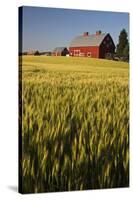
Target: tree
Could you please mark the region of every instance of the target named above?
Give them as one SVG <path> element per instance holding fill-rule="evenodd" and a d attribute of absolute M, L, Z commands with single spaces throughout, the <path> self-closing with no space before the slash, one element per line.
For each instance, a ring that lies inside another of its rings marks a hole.
<path fill-rule="evenodd" d="M 39 51 L 37 51 L 39 50 L 35 51 L 34 55 L 36 56 L 40 55 Z"/>
<path fill-rule="evenodd" d="M 129 42 L 124 49 L 123 52 L 123 56 L 126 58 L 124 59 L 128 61 L 129 59 Z"/>
<path fill-rule="evenodd" d="M 125 52 L 129 52 L 126 50 L 130 48 L 127 47 L 129 47 L 128 42 L 128 38 L 127 33 L 125 29 L 124 29 L 120 32 L 119 39 L 119 43 L 118 43 L 116 52 L 119 57 L 123 57 L 125 53 Z"/>

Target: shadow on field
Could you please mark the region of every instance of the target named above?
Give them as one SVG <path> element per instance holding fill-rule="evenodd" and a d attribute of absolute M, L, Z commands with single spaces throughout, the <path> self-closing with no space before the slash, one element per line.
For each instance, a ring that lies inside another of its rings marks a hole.
<path fill-rule="evenodd" d="M 7 188 L 13 191 L 14 192 L 18 192 L 18 187 L 14 185 L 6 186 L 9 187 Z"/>

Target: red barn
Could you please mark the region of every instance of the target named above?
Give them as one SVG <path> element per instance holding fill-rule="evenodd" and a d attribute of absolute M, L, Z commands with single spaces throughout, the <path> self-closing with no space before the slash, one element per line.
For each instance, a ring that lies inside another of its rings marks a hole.
<path fill-rule="evenodd" d="M 112 38 L 111 37 L 109 33 L 103 33 L 100 31 L 96 31 L 96 34 L 89 35 L 89 34 L 90 33 L 86 32 L 82 35 L 75 37 L 72 41 L 69 48 L 69 52 L 70 56 L 81 56 L 85 57 L 100 58 L 105 58 L 107 54 L 108 55 L 112 55 L 115 51 L 115 45 Z"/>

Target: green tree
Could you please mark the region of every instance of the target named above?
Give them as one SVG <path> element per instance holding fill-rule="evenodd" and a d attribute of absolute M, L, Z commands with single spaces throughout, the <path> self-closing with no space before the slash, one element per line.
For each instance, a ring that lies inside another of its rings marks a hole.
<path fill-rule="evenodd" d="M 127 49 L 128 41 L 128 37 L 127 33 L 125 29 L 123 29 L 120 33 L 119 38 L 119 42 L 117 46 L 117 50 L 116 51 L 117 55 L 121 57 L 124 56 L 124 51 L 128 52 L 126 51 L 128 50 L 124 50 Z"/>
<path fill-rule="evenodd" d="M 37 51 L 39 50 L 35 51 L 34 55 L 36 56 L 40 55 L 39 51 Z"/>
<path fill-rule="evenodd" d="M 129 58 L 129 42 L 124 49 L 123 51 L 123 55 L 128 62 Z"/>

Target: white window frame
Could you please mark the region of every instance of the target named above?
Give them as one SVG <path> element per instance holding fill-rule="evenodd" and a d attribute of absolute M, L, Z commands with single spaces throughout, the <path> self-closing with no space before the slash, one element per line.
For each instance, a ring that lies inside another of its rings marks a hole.
<path fill-rule="evenodd" d="M 80 50 L 76 49 L 78 50 L 74 50 L 74 56 L 79 56 L 80 54 Z"/>
<path fill-rule="evenodd" d="M 85 55 L 85 53 L 80 53 L 79 55 L 80 57 L 84 57 Z"/>

